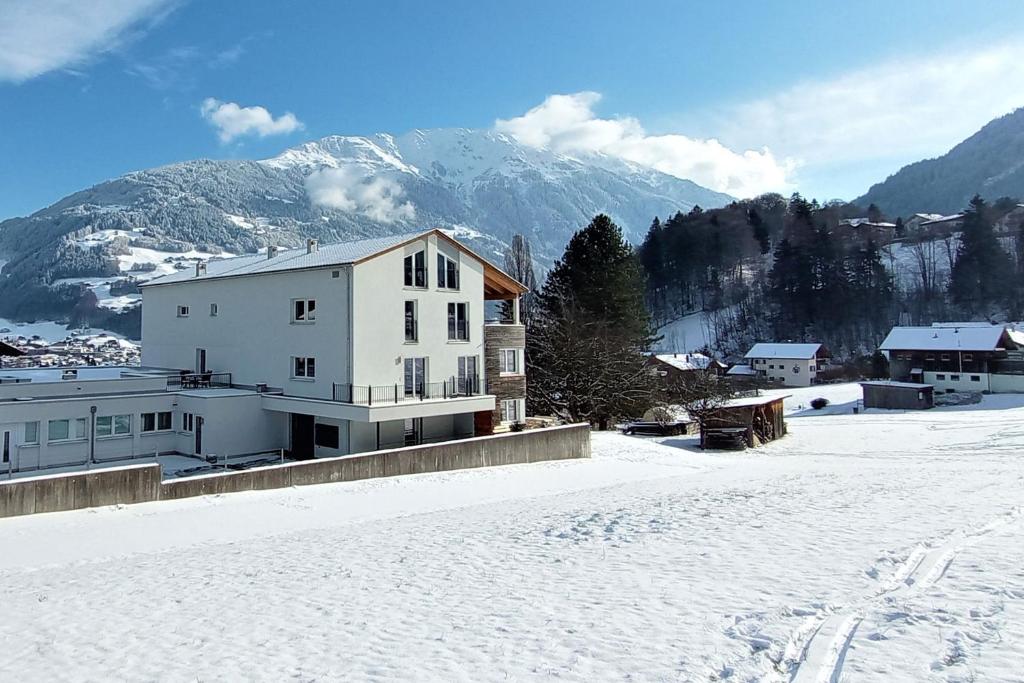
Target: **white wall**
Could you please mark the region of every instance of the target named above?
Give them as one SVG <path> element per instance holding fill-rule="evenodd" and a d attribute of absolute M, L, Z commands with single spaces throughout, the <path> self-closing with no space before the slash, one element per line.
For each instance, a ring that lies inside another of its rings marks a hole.
<path fill-rule="evenodd" d="M 483 263 L 433 235 L 423 240 L 375 257 L 354 267 L 353 305 L 355 337 L 353 347 L 354 383 L 358 385 L 404 385 L 404 358 L 409 357 L 428 357 L 427 382 L 441 382 L 457 376 L 458 356 L 478 356 L 478 374 L 483 378 L 483 335 L 484 313 L 483 288 Z M 461 342 L 448 340 L 447 307 L 449 302 L 469 302 L 469 342 Z M 422 289 L 404 287 L 404 256 L 426 248 L 427 287 Z M 459 262 L 460 288 L 455 291 L 437 288 L 437 250 Z M 417 343 L 406 343 L 404 336 L 404 304 L 405 300 L 417 300 L 419 332 Z"/>
<path fill-rule="evenodd" d="M 942 393 L 950 390 L 964 392 L 1001 391 L 993 386 L 997 381 L 995 378 L 1000 376 L 984 373 L 971 373 L 967 372 L 961 373 L 939 372 L 925 371 L 923 375 L 923 382 L 934 386 L 937 393 Z"/>
<path fill-rule="evenodd" d="M 296 396 L 332 398 L 332 382 L 348 383 L 349 323 L 348 283 L 351 269 L 344 267 L 328 267 L 321 269 L 188 282 L 143 288 L 143 364 L 160 367 L 194 369 L 196 348 L 206 348 L 208 370 L 232 372 L 232 383 L 248 385 L 264 382 Z M 292 303 L 294 299 L 315 299 L 317 303 L 315 323 L 292 323 Z M 294 355 L 316 358 L 316 377 L 312 380 L 292 378 L 291 359 Z M 189 318 L 177 318 L 178 305 L 190 306 Z M 210 316 L 210 303 L 218 304 L 218 316 Z"/>
<path fill-rule="evenodd" d="M 810 386 L 817 373 L 819 361 L 814 359 L 752 358 L 748 360 L 752 368 L 758 371 L 764 371 L 767 379 L 775 381 L 781 381 L 784 385 L 797 387 Z M 813 365 L 815 370 L 810 370 Z M 794 372 L 795 367 L 798 371 Z"/>

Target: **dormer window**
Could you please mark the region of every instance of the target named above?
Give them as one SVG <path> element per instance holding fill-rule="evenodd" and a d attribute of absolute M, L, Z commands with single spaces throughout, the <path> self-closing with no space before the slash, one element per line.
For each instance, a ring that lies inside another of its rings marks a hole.
<path fill-rule="evenodd" d="M 421 250 L 413 254 L 406 256 L 404 260 L 404 283 L 406 287 L 426 288 L 427 284 L 427 276 L 425 262 L 425 251 Z"/>
<path fill-rule="evenodd" d="M 458 263 L 442 254 L 438 253 L 437 258 L 437 266 L 438 288 L 451 289 L 455 290 L 459 288 L 459 272 Z"/>

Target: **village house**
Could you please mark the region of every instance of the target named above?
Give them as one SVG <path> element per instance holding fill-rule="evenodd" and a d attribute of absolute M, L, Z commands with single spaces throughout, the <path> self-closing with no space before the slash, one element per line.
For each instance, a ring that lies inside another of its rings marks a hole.
<path fill-rule="evenodd" d="M 742 369 L 736 373 L 748 375 L 752 373 L 769 381 L 781 383 L 786 386 L 810 386 L 816 382 L 817 374 L 826 363 L 830 355 L 825 347 L 819 343 L 757 343 L 744 356 L 747 370 Z"/>
<path fill-rule="evenodd" d="M 518 303 L 525 287 L 440 230 L 320 246 L 312 239 L 305 248 L 210 261 L 143 285 L 142 367 L 108 367 L 5 369 L 0 373 L 0 437 L 4 444 L 2 471 L 75 465 L 157 453 L 223 457 L 286 450 L 296 459 L 339 455 L 500 432 L 525 419 L 524 329 L 518 318 Z M 484 320 L 487 301 L 511 301 L 511 320 Z"/>
<path fill-rule="evenodd" d="M 909 235 L 916 235 L 924 224 L 942 219 L 944 215 L 933 213 L 915 213 L 908 219 L 904 223 L 905 232 Z"/>
<path fill-rule="evenodd" d="M 1024 392 L 1024 353 L 1020 334 L 1007 326 L 984 323 L 949 322 L 934 324 L 928 327 L 894 327 L 879 347 L 889 360 L 891 377 L 895 380 L 933 385 L 939 392 L 969 391 L 992 392 Z"/>
<path fill-rule="evenodd" d="M 701 353 L 671 353 L 669 354 L 650 354 L 647 359 L 647 363 L 653 373 L 669 382 L 683 380 L 698 372 L 709 372 L 716 375 L 723 375 L 728 367 L 718 360 Z"/>

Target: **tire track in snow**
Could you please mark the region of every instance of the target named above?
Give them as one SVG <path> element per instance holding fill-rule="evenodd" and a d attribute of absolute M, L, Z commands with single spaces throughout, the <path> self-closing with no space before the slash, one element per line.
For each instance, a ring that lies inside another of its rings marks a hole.
<path fill-rule="evenodd" d="M 792 634 L 785 650 L 782 664 L 792 670 L 791 683 L 839 683 L 847 653 L 866 612 L 878 607 L 882 601 L 895 595 L 912 593 L 924 590 L 941 580 L 960 552 L 991 533 L 1013 523 L 1021 517 L 1021 508 L 1016 508 L 1009 513 L 1000 516 L 980 528 L 967 532 L 957 532 L 937 546 L 929 547 L 918 545 L 898 567 L 885 587 L 859 604 L 844 609 L 833 611 L 824 616 L 816 614 L 808 618 Z"/>

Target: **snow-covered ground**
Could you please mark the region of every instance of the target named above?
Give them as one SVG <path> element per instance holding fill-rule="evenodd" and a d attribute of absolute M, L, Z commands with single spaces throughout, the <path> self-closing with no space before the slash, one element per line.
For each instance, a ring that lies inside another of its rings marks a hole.
<path fill-rule="evenodd" d="M 907 413 L 841 410 L 857 389 L 838 385 L 789 391 L 789 436 L 754 452 L 720 453 L 696 451 L 693 438 L 646 439 L 595 433 L 593 459 L 374 480 L 0 520 L 1 680 L 485 680 L 832 681 L 1021 680 L 1024 645 L 1024 396 L 989 396 L 978 406 Z M 833 415 L 799 408 L 819 394 L 833 401 Z"/>
<path fill-rule="evenodd" d="M 657 333 L 663 337 L 656 345 L 656 351 L 684 353 L 698 351 L 711 344 L 711 333 L 706 314 L 702 312 L 697 312 L 678 319 L 659 328 Z"/>

